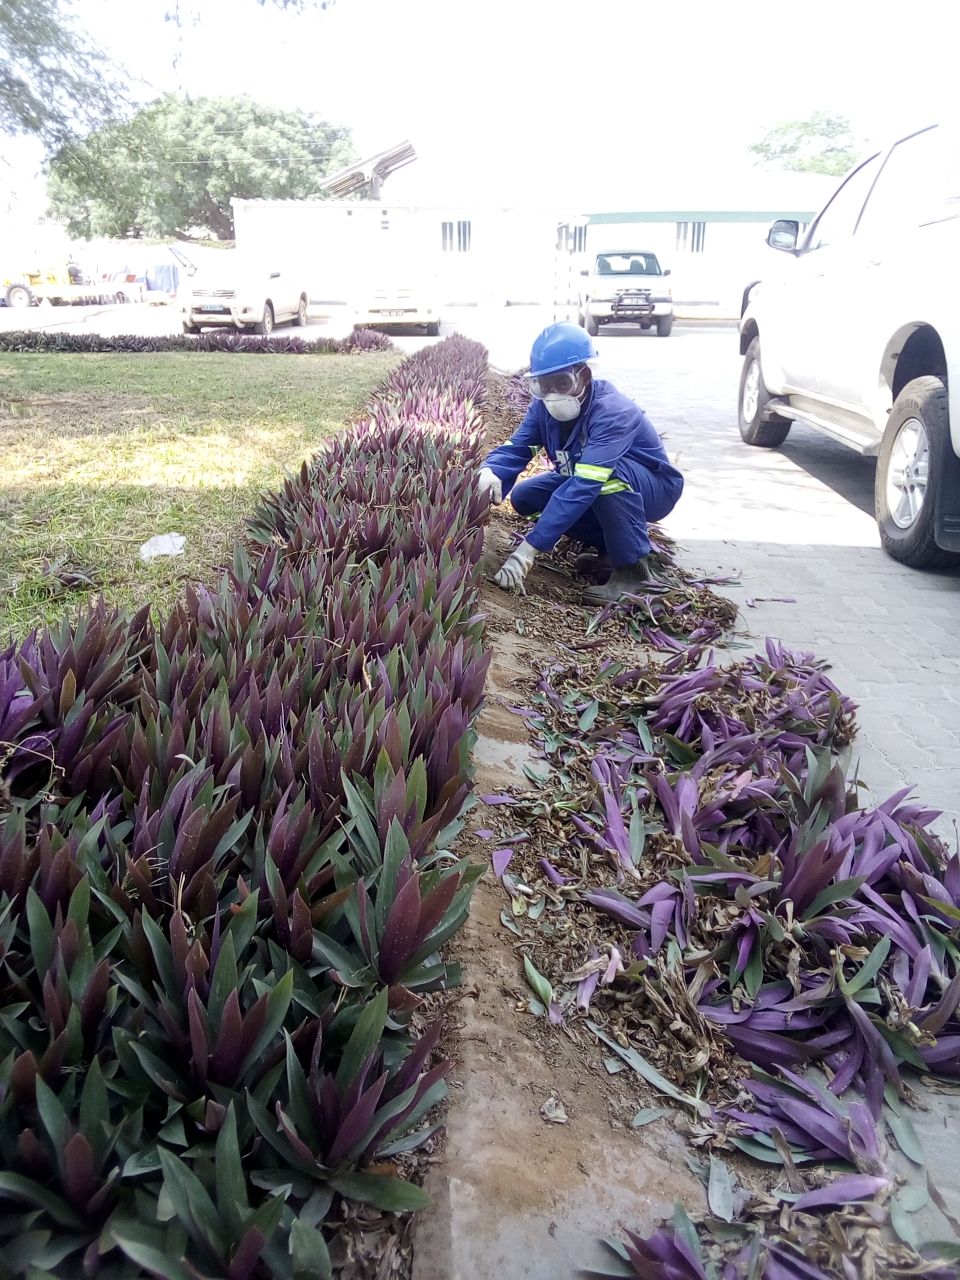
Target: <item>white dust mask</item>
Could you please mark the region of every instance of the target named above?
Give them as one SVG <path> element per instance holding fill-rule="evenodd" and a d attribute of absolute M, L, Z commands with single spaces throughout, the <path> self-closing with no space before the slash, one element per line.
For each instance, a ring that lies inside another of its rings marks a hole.
<path fill-rule="evenodd" d="M 576 418 L 581 410 L 581 404 L 578 396 L 556 393 L 549 393 L 543 396 L 543 402 L 549 414 L 556 420 L 563 422 L 569 422 Z"/>

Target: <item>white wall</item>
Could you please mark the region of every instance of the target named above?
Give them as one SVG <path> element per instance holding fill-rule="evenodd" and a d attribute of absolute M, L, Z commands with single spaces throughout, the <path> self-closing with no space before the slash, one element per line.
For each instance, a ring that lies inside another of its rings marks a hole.
<path fill-rule="evenodd" d="M 550 211 L 528 211 L 448 207 L 397 207 L 384 202 L 236 201 L 234 205 L 237 253 L 273 268 L 302 270 L 313 301 L 346 302 L 373 277 L 392 276 L 394 283 L 420 282 L 427 276 L 436 280 L 442 304 L 548 302 L 553 291 L 556 227 L 560 214 Z M 461 252 L 458 223 L 469 222 L 469 250 Z M 453 226 L 452 248 L 444 249 L 444 223 Z"/>

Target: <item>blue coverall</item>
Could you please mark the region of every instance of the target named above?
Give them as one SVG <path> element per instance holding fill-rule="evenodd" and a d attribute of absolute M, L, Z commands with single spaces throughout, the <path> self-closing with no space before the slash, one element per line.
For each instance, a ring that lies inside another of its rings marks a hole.
<path fill-rule="evenodd" d="M 483 464 L 497 475 L 519 514 L 542 515 L 526 540 L 540 552 L 550 551 L 564 534 L 607 555 L 615 568 L 635 564 L 651 551 L 646 521 L 662 519 L 675 507 L 683 489 L 683 476 L 670 462 L 657 432 L 641 408 L 605 380 L 593 381 L 587 400 L 573 423 L 554 420 L 540 399 L 533 400 L 524 418 L 510 440 L 490 453 Z M 517 477 L 544 448 L 555 468 L 516 485 Z"/>

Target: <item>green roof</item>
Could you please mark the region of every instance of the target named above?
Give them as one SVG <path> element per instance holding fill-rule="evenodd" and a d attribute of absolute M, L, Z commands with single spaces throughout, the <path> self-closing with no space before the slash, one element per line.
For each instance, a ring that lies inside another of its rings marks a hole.
<path fill-rule="evenodd" d="M 781 209 L 776 211 L 743 211 L 725 210 L 715 211 L 693 210 L 650 210 L 631 212 L 595 213 L 588 216 L 588 224 L 655 223 L 688 222 L 768 223 L 780 219 L 791 219 L 803 222 L 810 222 L 815 215 L 814 211 L 789 211 Z"/>

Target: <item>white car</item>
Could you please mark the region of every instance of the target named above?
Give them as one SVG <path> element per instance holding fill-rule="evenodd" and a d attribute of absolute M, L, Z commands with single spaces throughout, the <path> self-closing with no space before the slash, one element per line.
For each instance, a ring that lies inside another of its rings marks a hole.
<path fill-rule="evenodd" d="M 612 250 L 595 254 L 591 267 L 581 271 L 584 282 L 581 286 L 579 298 L 579 322 L 591 336 L 596 336 L 602 324 L 638 323 L 644 331 L 655 325 L 659 336 L 668 336 L 672 329 L 674 310 L 672 288 L 665 280 L 672 272 L 662 268 L 656 255 L 648 251 L 628 250 Z"/>
<path fill-rule="evenodd" d="M 249 271 L 238 274 L 233 271 L 229 280 L 223 280 L 209 271 L 204 279 L 196 276 L 180 287 L 183 331 L 189 334 L 199 333 L 203 327 L 228 327 L 263 335 L 270 334 L 276 325 L 288 321 L 305 327 L 308 316 L 308 293 L 301 280 L 281 272 L 258 273 Z"/>
<path fill-rule="evenodd" d="M 875 510 L 883 545 L 891 556 L 915 568 L 960 564 L 960 202 L 960 131 L 944 124 L 917 131 L 872 155 L 850 173 L 803 236 L 798 222 L 778 221 L 770 230 L 767 243 L 784 254 L 782 270 L 746 289 L 740 324 L 740 350 L 744 357 L 739 396 L 739 431 L 748 444 L 772 448 L 783 443 L 794 420 L 802 420 L 865 455 L 877 456 Z"/>
<path fill-rule="evenodd" d="M 433 288 L 410 284 L 393 284 L 382 282 L 361 290 L 350 305 L 350 321 L 355 328 L 380 326 L 420 328 L 429 336 L 439 336 L 442 315 Z"/>

